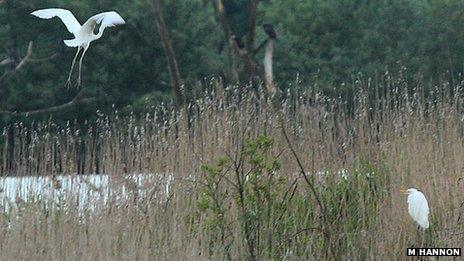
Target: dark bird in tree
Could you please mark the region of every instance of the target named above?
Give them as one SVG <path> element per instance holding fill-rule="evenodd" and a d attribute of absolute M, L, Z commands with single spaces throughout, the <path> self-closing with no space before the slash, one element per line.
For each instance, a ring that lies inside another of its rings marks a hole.
<path fill-rule="evenodd" d="M 234 35 L 230 38 L 232 38 L 232 41 L 233 39 L 239 48 L 240 49 L 246 48 L 245 47 L 245 46 L 243 42 L 240 37 Z"/>
<path fill-rule="evenodd" d="M 276 31 L 274 29 L 273 25 L 268 23 L 264 23 L 266 24 L 263 24 L 263 28 L 266 34 L 272 39 L 276 39 L 277 37 Z"/>

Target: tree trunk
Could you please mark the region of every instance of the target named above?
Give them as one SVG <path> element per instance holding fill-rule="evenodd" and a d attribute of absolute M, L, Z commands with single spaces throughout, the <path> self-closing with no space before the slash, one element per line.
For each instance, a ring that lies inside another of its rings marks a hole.
<path fill-rule="evenodd" d="M 257 14 L 258 0 L 249 0 L 249 4 L 248 8 L 249 14 L 249 25 L 247 39 L 247 53 L 244 57 L 249 76 L 252 81 L 253 85 L 257 85 L 259 81 L 258 68 L 257 64 L 254 59 L 253 54 L 254 56 L 254 42 L 256 30 Z"/>
<path fill-rule="evenodd" d="M 162 44 L 168 64 L 169 71 L 171 80 L 171 87 L 173 88 L 176 98 L 177 104 L 182 107 L 185 103 L 185 98 L 181 88 L 180 74 L 178 68 L 177 63 L 171 41 L 164 20 L 162 13 L 160 0 L 153 0 L 154 12 L 157 30 L 162 43 Z"/>
<path fill-rule="evenodd" d="M 226 42 L 228 43 L 228 53 L 227 51 L 228 59 L 228 76 L 233 83 L 238 83 L 239 79 L 237 69 L 237 65 L 236 56 L 233 49 L 231 43 L 230 45 L 230 40 L 233 34 L 232 29 L 230 25 L 226 16 L 224 5 L 222 0 L 214 0 L 214 7 L 217 18 L 223 30 Z"/>
<path fill-rule="evenodd" d="M 257 19 L 257 10 L 258 0 L 249 0 L 249 7 L 248 5 L 249 13 L 249 25 L 247 39 L 247 47 L 248 53 L 253 54 L 254 49 L 254 45 L 255 31 Z"/>
<path fill-rule="evenodd" d="M 276 91 L 276 87 L 274 83 L 273 76 L 273 62 L 274 42 L 275 40 L 271 38 L 270 37 L 267 41 L 265 49 L 264 63 L 265 81 L 266 88 L 269 94 L 273 95 Z"/>
<path fill-rule="evenodd" d="M 249 17 L 249 26 L 247 36 L 246 48 L 239 48 L 233 40 L 231 40 L 234 35 L 233 29 L 227 18 L 225 8 L 222 0 L 214 0 L 214 6 L 217 18 L 224 32 L 224 36 L 229 44 L 229 50 L 228 54 L 229 60 L 229 76 L 232 81 L 238 82 L 237 61 L 237 55 L 243 60 L 248 78 L 256 85 L 259 81 L 258 68 L 253 56 L 254 52 L 253 45 L 254 45 L 255 31 L 257 16 L 257 10 L 258 0 L 250 0 L 248 5 Z"/>
<path fill-rule="evenodd" d="M 232 31 L 231 27 L 227 19 L 225 12 L 224 4 L 223 4 L 222 0 L 215 0 L 214 2 L 214 6 L 216 13 L 217 18 L 219 21 L 224 32 L 226 40 L 227 40 L 231 37 L 232 33 L 231 31 Z"/>

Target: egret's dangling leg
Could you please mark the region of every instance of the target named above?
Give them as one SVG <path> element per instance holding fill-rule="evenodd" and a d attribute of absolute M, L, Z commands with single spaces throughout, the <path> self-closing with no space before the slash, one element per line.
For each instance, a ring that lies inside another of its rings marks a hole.
<path fill-rule="evenodd" d="M 86 52 L 89 46 L 90 45 L 86 45 L 84 48 L 84 49 L 79 62 L 79 71 L 78 82 L 78 86 L 82 85 L 81 84 L 81 68 L 83 59 Z"/>
<path fill-rule="evenodd" d="M 79 53 L 81 49 L 81 47 L 78 47 L 78 49 L 74 58 L 72 62 L 71 68 L 70 70 L 66 84 L 66 86 L 70 86 L 71 84 L 71 77 L 74 65 L 75 65 L 75 60 L 76 62 Z"/>

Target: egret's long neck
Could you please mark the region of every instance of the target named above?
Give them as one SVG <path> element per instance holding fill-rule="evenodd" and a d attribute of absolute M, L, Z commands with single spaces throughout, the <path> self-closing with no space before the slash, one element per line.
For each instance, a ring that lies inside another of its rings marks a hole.
<path fill-rule="evenodd" d="M 94 35 L 94 40 L 96 40 L 102 37 L 104 29 L 105 28 L 100 27 L 99 30 L 98 34 Z"/>

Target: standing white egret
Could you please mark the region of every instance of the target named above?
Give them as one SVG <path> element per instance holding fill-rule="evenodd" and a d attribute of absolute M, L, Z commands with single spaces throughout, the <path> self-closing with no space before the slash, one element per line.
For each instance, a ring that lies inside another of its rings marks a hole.
<path fill-rule="evenodd" d="M 429 228 L 429 222 L 428 218 L 429 214 L 429 208 L 427 200 L 423 193 L 414 188 L 410 188 L 404 191 L 408 194 L 407 202 L 408 204 L 408 211 L 410 215 L 417 224 L 424 230 Z"/>
<path fill-rule="evenodd" d="M 78 86 L 81 82 L 81 67 L 83 58 L 92 41 L 99 39 L 103 34 L 106 27 L 110 27 L 125 24 L 124 19 L 115 11 L 104 12 L 91 17 L 81 26 L 80 24 L 71 11 L 63 9 L 53 8 L 48 9 L 43 9 L 32 12 L 31 14 L 42 19 L 50 19 L 54 17 L 60 18 L 67 28 L 75 37 L 75 39 L 64 40 L 64 43 L 69 47 L 77 47 L 78 49 L 72 63 L 67 82 L 67 84 L 70 84 L 72 71 L 76 60 L 80 51 L 83 50 L 79 63 L 79 69 Z M 93 34 L 96 24 L 100 24 L 99 30 L 98 34 Z"/>

